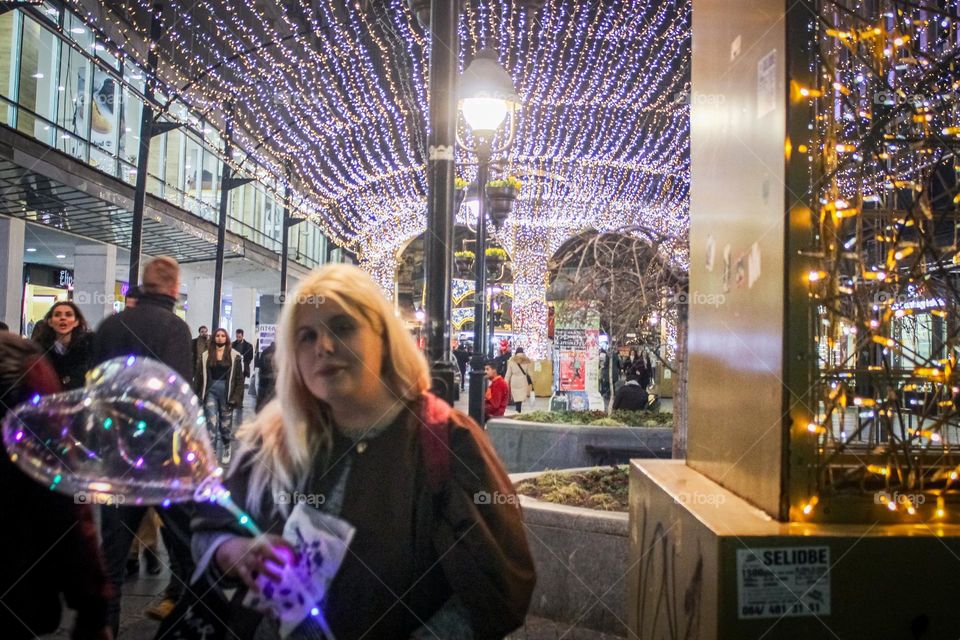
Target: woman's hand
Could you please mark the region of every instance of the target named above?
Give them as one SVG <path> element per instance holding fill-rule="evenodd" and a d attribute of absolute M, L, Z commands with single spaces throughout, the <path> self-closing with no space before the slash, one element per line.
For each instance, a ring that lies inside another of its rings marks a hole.
<path fill-rule="evenodd" d="M 260 574 L 277 583 L 281 582 L 280 569 L 284 564 L 295 562 L 296 552 L 289 542 L 280 536 L 267 534 L 256 538 L 234 537 L 220 544 L 215 554 L 215 561 L 220 569 L 225 575 L 241 579 L 248 588 L 258 591 L 257 579 Z"/>

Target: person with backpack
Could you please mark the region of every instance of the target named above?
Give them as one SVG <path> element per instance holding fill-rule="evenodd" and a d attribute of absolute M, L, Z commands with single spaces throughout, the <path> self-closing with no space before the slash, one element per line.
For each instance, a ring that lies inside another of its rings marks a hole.
<path fill-rule="evenodd" d="M 265 535 L 252 537 L 234 515 L 209 503 L 194 524 L 193 548 L 200 576 L 217 594 L 227 587 L 241 587 L 228 604 L 209 616 L 209 623 L 239 638 L 279 638 L 278 622 L 239 605 L 248 589 L 262 596 L 277 592 L 278 566 L 296 561 L 294 544 L 280 535 L 300 501 L 328 521 L 326 531 L 353 529 L 347 553 L 327 569 L 334 574 L 325 598 L 297 626 L 290 637 L 387 638 L 500 638 L 523 625 L 536 577 L 514 489 L 487 436 L 470 418 L 429 393 L 430 377 L 426 360 L 375 282 L 361 268 L 331 263 L 304 279 L 283 309 L 276 338 L 277 396 L 236 433 L 241 446 L 224 484 Z M 204 609 L 184 600 L 195 623 Z M 199 597 L 211 590 L 198 584 L 191 590 Z M 160 628 L 173 638 L 178 628 Z"/>
<path fill-rule="evenodd" d="M 529 397 L 533 386 L 533 382 L 530 373 L 533 362 L 524 352 L 523 347 L 518 347 L 514 356 L 509 359 L 506 371 L 505 380 L 510 390 L 511 400 L 514 404 L 517 412 L 521 412 L 522 402 Z"/>

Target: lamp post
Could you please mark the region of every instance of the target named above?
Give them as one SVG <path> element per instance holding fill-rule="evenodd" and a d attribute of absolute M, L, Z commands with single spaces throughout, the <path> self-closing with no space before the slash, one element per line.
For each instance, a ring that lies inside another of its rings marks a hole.
<path fill-rule="evenodd" d="M 459 94 L 460 109 L 466 122 L 471 128 L 476 144 L 472 149 L 458 139 L 464 148 L 475 153 L 478 159 L 477 187 L 478 191 L 478 216 L 475 267 L 474 350 L 471 360 L 469 413 L 479 424 L 483 424 L 485 383 L 484 366 L 488 338 L 486 334 L 486 216 L 486 188 L 492 155 L 505 151 L 512 142 L 515 131 L 513 114 L 520 101 L 511 78 L 498 62 L 496 53 L 489 49 L 480 50 L 461 76 Z M 493 144 L 497 133 L 509 114 L 511 116 L 507 142 L 495 150 Z"/>

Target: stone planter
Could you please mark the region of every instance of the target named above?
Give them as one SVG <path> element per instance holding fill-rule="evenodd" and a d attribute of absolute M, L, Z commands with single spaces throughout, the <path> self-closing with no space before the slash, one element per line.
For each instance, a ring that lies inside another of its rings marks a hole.
<path fill-rule="evenodd" d="M 536 423 L 510 419 L 491 419 L 486 426 L 487 434 L 509 473 L 519 473 L 587 467 L 604 464 L 620 464 L 634 458 L 671 458 L 673 427 L 602 427 L 547 423 Z"/>
<path fill-rule="evenodd" d="M 552 504 L 521 495 L 524 525 L 537 573 L 537 583 L 531 602 L 530 613 L 544 618 L 621 636 L 628 636 L 626 603 L 627 599 L 627 560 L 629 551 L 628 526 L 629 515 L 625 512 L 609 512 Z M 514 483 L 539 475 L 535 473 L 510 475 Z"/>

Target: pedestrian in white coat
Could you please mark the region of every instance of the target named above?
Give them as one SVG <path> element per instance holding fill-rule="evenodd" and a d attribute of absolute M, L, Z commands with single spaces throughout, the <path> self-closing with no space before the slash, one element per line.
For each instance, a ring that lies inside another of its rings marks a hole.
<path fill-rule="evenodd" d="M 512 402 L 515 404 L 515 408 L 517 412 L 521 411 L 522 402 L 529 396 L 532 389 L 532 378 L 530 374 L 533 362 L 530 358 L 526 356 L 522 348 L 517 348 L 514 356 L 509 359 L 506 372 L 505 379 L 510 389 Z"/>

